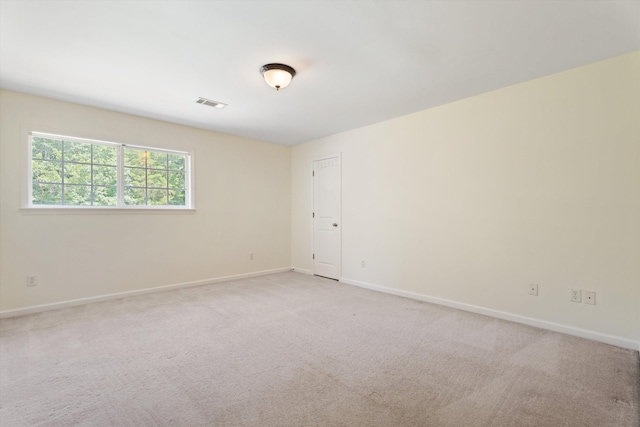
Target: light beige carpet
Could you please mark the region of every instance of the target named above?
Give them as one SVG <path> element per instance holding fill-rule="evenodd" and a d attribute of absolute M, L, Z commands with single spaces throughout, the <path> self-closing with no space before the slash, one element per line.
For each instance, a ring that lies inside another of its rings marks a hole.
<path fill-rule="evenodd" d="M 636 426 L 640 425 L 638 352 L 417 301 L 395 297 L 297 273 L 280 274 L 123 299 L 2 320 L 0 332 L 0 426 L 32 426 L 515 426 Z"/>

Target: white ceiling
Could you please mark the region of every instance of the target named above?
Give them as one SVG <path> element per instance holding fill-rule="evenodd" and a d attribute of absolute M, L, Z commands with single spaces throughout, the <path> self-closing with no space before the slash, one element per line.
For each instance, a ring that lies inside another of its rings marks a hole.
<path fill-rule="evenodd" d="M 4 1 L 0 2 L 0 87 L 282 144 L 291 145 L 414 112 L 531 79 L 640 49 L 640 1 L 139 1 Z M 278 92 L 266 85 L 258 70 L 263 63 L 282 62 L 295 68 L 298 73 L 289 87 Z M 199 96 L 230 104 L 222 111 L 194 103 Z"/>

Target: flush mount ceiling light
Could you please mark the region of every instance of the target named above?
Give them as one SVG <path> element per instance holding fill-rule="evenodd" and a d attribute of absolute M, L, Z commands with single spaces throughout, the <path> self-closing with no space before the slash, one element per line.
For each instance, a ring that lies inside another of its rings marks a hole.
<path fill-rule="evenodd" d="M 268 85 L 278 90 L 287 86 L 288 86 L 292 79 L 296 75 L 296 71 L 290 66 L 282 64 L 273 63 L 264 65 L 260 68 L 260 71 Z"/>

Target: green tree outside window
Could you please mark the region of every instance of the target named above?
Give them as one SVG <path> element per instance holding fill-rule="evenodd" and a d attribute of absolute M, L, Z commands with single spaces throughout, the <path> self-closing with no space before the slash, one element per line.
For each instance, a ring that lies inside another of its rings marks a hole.
<path fill-rule="evenodd" d="M 34 134 L 31 139 L 32 149 L 32 205 L 107 206 L 118 207 L 118 188 L 122 189 L 122 201 L 125 206 L 186 206 L 187 187 L 186 182 L 188 154 L 138 148 L 118 144 L 98 143 L 45 136 L 41 134 Z M 123 180 L 119 187 L 118 178 L 121 167 Z M 119 166 L 118 155 L 122 156 L 123 164 Z"/>

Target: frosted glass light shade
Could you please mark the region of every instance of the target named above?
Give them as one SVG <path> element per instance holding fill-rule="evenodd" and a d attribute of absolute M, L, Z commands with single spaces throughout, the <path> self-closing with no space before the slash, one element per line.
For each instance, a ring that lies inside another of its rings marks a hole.
<path fill-rule="evenodd" d="M 268 64 L 263 66 L 260 70 L 265 80 L 269 85 L 277 90 L 288 86 L 292 79 L 296 73 L 294 69 L 286 65 L 282 64 Z"/>
<path fill-rule="evenodd" d="M 283 70 L 273 69 L 265 72 L 264 77 L 267 83 L 278 90 L 279 89 L 288 86 L 292 79 L 291 74 Z"/>

